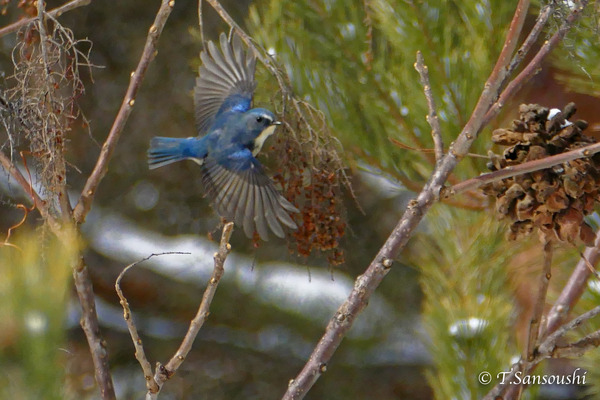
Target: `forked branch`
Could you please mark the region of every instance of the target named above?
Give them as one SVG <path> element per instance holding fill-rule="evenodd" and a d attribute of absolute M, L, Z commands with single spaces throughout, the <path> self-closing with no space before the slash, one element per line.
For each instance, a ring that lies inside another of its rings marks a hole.
<path fill-rule="evenodd" d="M 177 252 L 154 254 L 137 262 L 129 265 L 121 272 L 115 283 L 115 287 L 124 311 L 124 317 L 136 351 L 135 356 L 142 368 L 146 382 L 147 390 L 146 399 L 151 400 L 157 399 L 162 387 L 167 380 L 174 375 L 184 361 L 192 347 L 198 333 L 209 315 L 209 309 L 220 281 L 224 273 L 224 263 L 231 250 L 230 239 L 233 229 L 233 223 L 229 222 L 224 226 L 218 251 L 214 255 L 214 269 L 195 317 L 191 322 L 188 330 L 181 344 L 176 352 L 165 366 L 158 361 L 154 375 L 150 363 L 146 357 L 143 345 L 136 326 L 131 315 L 129 304 L 122 291 L 120 284 L 125 273 L 134 266 L 155 256 L 167 254 L 190 254 Z"/>

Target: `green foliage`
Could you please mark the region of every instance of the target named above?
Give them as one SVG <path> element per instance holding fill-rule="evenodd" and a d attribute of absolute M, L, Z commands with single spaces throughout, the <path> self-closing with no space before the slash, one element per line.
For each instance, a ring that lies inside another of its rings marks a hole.
<path fill-rule="evenodd" d="M 482 398 L 497 381 L 496 377 L 499 372 L 506 371 L 511 364 L 511 358 L 519 355 L 510 328 L 513 309 L 506 268 L 513 253 L 506 251 L 506 242 L 503 227 L 480 213 L 461 211 L 445 206 L 439 206 L 432 210 L 428 234 L 417 235 L 411 248 L 422 250 L 411 252 L 409 258 L 411 263 L 420 267 L 422 288 L 426 295 L 424 305 L 424 322 L 431 341 L 429 345 L 433 359 L 434 368 L 427 376 L 437 399 L 462 398 Z M 477 379 L 485 370 L 493 376 L 489 385 L 481 385 Z M 439 240 L 442 236 L 453 240 Z"/>
<path fill-rule="evenodd" d="M 373 0 L 352 6 L 342 1 L 308 1 L 286 2 L 271 0 L 251 6 L 248 25 L 254 38 L 266 47 L 274 49 L 279 63 L 284 66 L 296 91 L 324 112 L 347 150 L 401 177 L 423 179 L 432 168 L 432 157 L 419 152 L 401 149 L 391 145 L 389 138 L 394 138 L 407 145 L 419 148 L 432 148 L 430 128 L 425 119 L 427 112 L 426 103 L 414 64 L 417 50 L 422 51 L 429 68 L 432 88 L 436 98 L 446 146 L 456 135 L 473 108 L 502 45 L 503 35 L 514 10 L 514 3 L 498 1 L 442 1 L 424 2 L 392 0 Z M 478 151 L 487 146 L 481 140 Z"/>
<path fill-rule="evenodd" d="M 63 349 L 65 340 L 65 331 L 64 327 L 71 271 L 71 264 L 76 247 L 66 248 L 53 236 L 45 242 L 43 236 L 35 232 L 19 234 L 10 245 L 4 244 L 0 249 L 0 316 L 4 328 L 0 332 L 0 362 L 4 367 L 5 372 L 0 379 L 0 397 L 5 399 L 14 398 L 65 399 L 64 386 L 65 363 L 67 354 Z"/>

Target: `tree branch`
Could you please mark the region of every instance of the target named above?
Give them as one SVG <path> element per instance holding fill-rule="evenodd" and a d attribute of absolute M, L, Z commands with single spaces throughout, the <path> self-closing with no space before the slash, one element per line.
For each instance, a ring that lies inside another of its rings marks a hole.
<path fill-rule="evenodd" d="M 153 375 L 151 366 L 145 355 L 143 344 L 131 315 L 129 305 L 120 287 L 120 283 L 125 273 L 134 266 L 154 256 L 166 254 L 189 254 L 180 252 L 153 254 L 144 259 L 129 265 L 121 272 L 115 283 L 115 287 L 124 311 L 124 317 L 136 350 L 135 356 L 142 368 L 145 377 L 147 389 L 146 400 L 156 400 L 164 383 L 174 375 L 185 359 L 191 349 L 197 335 L 209 315 L 209 309 L 220 281 L 224 273 L 224 263 L 232 248 L 229 242 L 233 229 L 233 223 L 229 222 L 224 226 L 218 251 L 214 255 L 214 268 L 196 315 L 191 322 L 188 330 L 179 348 L 165 366 L 159 362 Z"/>
<path fill-rule="evenodd" d="M 416 62 L 414 66 L 420 75 L 420 81 L 424 89 L 424 93 L 427 101 L 429 112 L 426 118 L 432 129 L 431 134 L 433 139 L 436 163 L 440 161 L 443 156 L 444 147 L 438 115 L 437 114 L 435 100 L 433 96 L 429 79 L 428 67 L 424 63 L 424 59 L 422 53 L 418 50 Z"/>
<path fill-rule="evenodd" d="M 576 342 L 569 344 L 565 346 L 556 346 L 552 354 L 553 358 L 574 358 L 583 356 L 586 352 L 592 349 L 596 348 L 600 346 L 600 331 L 595 331 Z"/>
<path fill-rule="evenodd" d="M 498 99 L 488 111 L 484 119 L 484 123 L 489 123 L 500 111 L 511 97 L 526 83 L 541 70 L 541 61 L 556 47 L 573 25 L 580 17 L 583 10 L 588 4 L 589 0 L 582 0 L 578 8 L 573 9 L 555 34 L 550 39 L 546 41 L 538 52 L 529 63 L 514 80 L 510 82 L 501 94 Z M 536 24 L 532 32 L 540 30 L 547 19 L 539 18 L 540 25 Z M 518 54 L 517 57 L 524 58 L 524 54 Z M 546 10 L 542 10 L 541 16 L 545 15 Z"/>
<path fill-rule="evenodd" d="M 80 324 L 85 334 L 92 357 L 96 381 L 100 389 L 102 400 L 111 400 L 116 399 L 108 362 L 108 352 L 104 341 L 101 335 L 96 311 L 95 298 L 88 268 L 82 256 L 74 269 L 73 273 L 76 290 L 82 309 L 82 315 Z"/>
<path fill-rule="evenodd" d="M 143 259 L 127 266 L 123 270 L 119 275 L 115 283 L 115 289 L 120 300 L 124 313 L 123 317 L 126 323 L 136 351 L 135 356 L 142 368 L 144 375 L 148 391 L 158 392 L 159 388 L 154 379 L 152 379 L 153 374 L 151 365 L 146 357 L 142 341 L 138 333 L 137 328 L 133 320 L 128 302 L 123 293 L 120 285 L 122 279 L 127 271 L 133 267 L 156 256 L 176 254 L 191 254 L 184 252 L 167 252 L 163 253 L 154 253 Z"/>
<path fill-rule="evenodd" d="M 443 190 L 441 196 L 447 198 L 466 191 L 476 189 L 486 184 L 524 174 L 549 168 L 556 165 L 565 163 L 573 160 L 592 156 L 600 151 L 600 143 L 595 143 L 590 145 L 578 148 L 577 149 L 536 160 L 528 161 L 518 165 L 511 166 L 495 171 L 477 176 L 464 181 Z"/>
<path fill-rule="evenodd" d="M 600 314 L 600 305 L 591 310 L 584 313 L 575 318 L 559 327 L 557 330 L 547 336 L 543 342 L 538 348 L 539 355 L 545 356 L 551 355 L 556 347 L 556 342 L 568 332 L 576 328 L 586 321 Z"/>
<path fill-rule="evenodd" d="M 600 229 L 596 235 L 594 247 L 587 248 L 574 269 L 569 279 L 555 303 L 548 314 L 545 332 L 549 334 L 555 331 L 558 327 L 567 317 L 570 311 L 578 301 L 585 290 L 588 279 L 592 273 L 588 265 L 588 261 L 594 267 L 600 260 Z"/>
<path fill-rule="evenodd" d="M 42 217 L 48 224 L 53 233 L 60 237 L 61 235 L 61 225 L 59 221 L 55 219 L 53 215 L 49 212 L 47 204 L 38 194 L 33 188 L 30 183 L 21 173 L 7 156 L 0 150 L 0 163 L 3 167 L 17 182 L 29 196 L 30 196 L 35 207 L 40 213 Z"/>
<path fill-rule="evenodd" d="M 542 321 L 549 283 L 551 277 L 552 249 L 552 242 L 548 240 L 544 243 L 543 252 L 544 257 L 542 273 L 541 272 L 537 298 L 534 306 L 530 323 L 530 327 L 526 349 L 525 356 L 528 361 L 532 360 L 536 351 L 536 348 L 539 344 L 540 331 L 542 326 Z"/>
<path fill-rule="evenodd" d="M 199 331 L 210 314 L 209 310 L 219 283 L 224 273 L 224 264 L 227 257 L 231 250 L 231 246 L 229 242 L 233 231 L 234 222 L 229 222 L 224 226 L 220 241 L 219 250 L 214 255 L 214 268 L 213 273 L 208 283 L 196 316 L 191 322 L 189 329 L 184 339 L 176 353 L 165 366 L 166 370 L 173 374 L 179 367 L 187 356 Z"/>
<path fill-rule="evenodd" d="M 543 360 L 549 358 L 557 358 L 561 356 L 569 356 L 579 354 L 577 351 L 585 352 L 590 349 L 593 343 L 596 348 L 600 343 L 600 337 L 599 330 L 570 345 L 564 346 L 557 345 L 558 340 L 563 337 L 566 333 L 574 329 L 586 321 L 600 314 L 600 305 L 563 325 L 550 335 L 548 335 L 538 348 L 535 356 L 530 362 L 522 359 L 511 367 L 511 373 L 487 393 L 482 400 L 494 400 L 498 398 L 509 399 L 514 398 L 516 394 L 514 391 L 519 390 L 522 386 L 513 381 L 517 372 L 522 372 L 524 376 L 528 374 Z M 509 393 L 503 394 L 507 388 Z"/>
<path fill-rule="evenodd" d="M 131 73 L 130 83 L 119 110 L 106 140 L 103 145 L 96 164 L 84 187 L 78 202 L 73 212 L 74 221 L 78 224 L 83 223 L 87 214 L 89 211 L 98 186 L 106 174 L 111 157 L 135 103 L 135 99 L 149 65 L 156 55 L 156 47 L 161 33 L 174 6 L 175 0 L 162 0 L 161 5 L 156 15 L 154 22 L 150 28 L 142 55 L 135 71 Z"/>
<path fill-rule="evenodd" d="M 73 0 L 63 5 L 46 13 L 54 17 L 59 17 L 66 12 L 70 11 L 76 8 L 89 5 L 91 2 L 91 0 Z M 25 26 L 39 17 L 32 17 L 30 18 L 25 18 L 4 27 L 0 29 L 0 38 L 8 34 L 15 32 L 24 26 Z"/>

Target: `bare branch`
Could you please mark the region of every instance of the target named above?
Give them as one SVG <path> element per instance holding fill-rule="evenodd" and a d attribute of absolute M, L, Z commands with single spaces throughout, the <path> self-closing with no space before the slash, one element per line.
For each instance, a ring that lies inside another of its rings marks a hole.
<path fill-rule="evenodd" d="M 174 6 L 175 0 L 162 0 L 161 5 L 156 15 L 154 22 L 150 28 L 142 55 L 135 71 L 131 73 L 130 83 L 120 108 L 115 119 L 108 136 L 102 147 L 100 155 L 94 168 L 85 185 L 78 202 L 73 212 L 73 218 L 76 223 L 80 224 L 84 222 L 85 218 L 91 207 L 98 186 L 106 174 L 110 159 L 135 103 L 135 98 L 148 68 L 156 53 L 156 47 L 161 33 Z"/>
<path fill-rule="evenodd" d="M 144 375 L 148 391 L 156 392 L 160 391 L 154 379 L 152 379 L 153 374 L 151 365 L 146 357 L 142 341 L 138 333 L 137 328 L 133 320 L 128 302 L 124 295 L 120 286 L 121 281 L 127 271 L 133 267 L 151 258 L 156 256 L 176 254 L 191 254 L 184 252 L 166 252 L 153 254 L 141 260 L 131 264 L 124 268 L 122 272 L 119 275 L 115 283 L 115 289 L 120 300 L 124 313 L 123 317 L 127 324 L 127 326 L 135 348 L 136 349 L 135 356 L 142 368 Z"/>
<path fill-rule="evenodd" d="M 231 246 L 229 242 L 233 229 L 233 223 L 229 222 L 224 226 L 220 242 L 219 249 L 214 255 L 214 268 L 196 315 L 191 322 L 188 330 L 180 346 L 174 355 L 165 366 L 158 362 L 154 376 L 152 388 L 148 387 L 147 399 L 156 399 L 163 385 L 168 379 L 174 375 L 185 359 L 191 349 L 197 335 L 210 313 L 209 309 L 224 271 L 224 264 L 227 257 L 231 250 Z M 145 368 L 143 373 L 147 374 Z"/>
<path fill-rule="evenodd" d="M 31 198 L 35 206 L 39 211 L 43 218 L 48 224 L 53 233 L 60 237 L 61 225 L 59 221 L 55 219 L 49 211 L 47 204 L 37 193 L 33 188 L 30 183 L 21 173 L 7 156 L 0 150 L 0 163 L 3 167 L 17 182 Z"/>
<path fill-rule="evenodd" d="M 202 4 L 203 0 L 198 0 L 198 17 L 200 34 L 201 42 L 204 47 L 205 42 L 204 33 L 203 13 L 203 11 Z"/>
<path fill-rule="evenodd" d="M 561 326 L 555 331 L 546 337 L 542 344 L 538 347 L 538 351 L 540 355 L 547 357 L 552 354 L 556 346 L 557 341 L 562 337 L 568 332 L 576 328 L 586 321 L 600 314 L 600 305 L 591 310 L 577 317 Z"/>
<path fill-rule="evenodd" d="M 96 381 L 100 389 L 101 396 L 103 400 L 115 400 L 115 395 L 114 388 L 108 362 L 108 353 L 105 342 L 101 336 L 95 304 L 95 297 L 88 268 L 82 256 L 74 268 L 73 273 L 76 290 L 82 309 L 82 315 L 80 324 L 85 334 L 92 357 L 94 368 Z"/>
<path fill-rule="evenodd" d="M 92 0 L 73 0 L 59 7 L 52 10 L 47 13 L 53 17 L 58 17 L 67 12 L 82 6 L 86 6 L 90 4 Z M 0 37 L 4 36 L 17 31 L 24 26 L 25 26 L 37 18 L 38 17 L 32 17 L 30 18 L 26 18 L 6 26 L 0 29 Z"/>
<path fill-rule="evenodd" d="M 562 164 L 573 160 L 592 156 L 600 151 L 600 143 L 595 143 L 584 147 L 536 160 L 528 161 L 518 165 L 511 166 L 495 171 L 477 176 L 469 179 L 443 190 L 442 197 L 447 198 L 469 190 L 476 189 L 486 184 L 524 174 L 549 168 L 555 165 Z"/>
<path fill-rule="evenodd" d="M 555 8 L 555 4 L 551 3 L 546 5 L 541 9 L 537 19 L 536 18 L 536 23 L 523 43 L 516 53 L 508 67 L 507 76 L 513 73 L 523 60 L 526 54 L 528 54 L 532 47 L 536 42 L 542 30 Z"/>
<path fill-rule="evenodd" d="M 542 61 L 560 42 L 573 25 L 580 17 L 583 10 L 588 4 L 589 0 L 582 0 L 577 8 L 573 9 L 558 30 L 550 39 L 545 42 L 541 48 L 529 63 L 516 78 L 512 80 L 502 92 L 498 99 L 488 111 L 484 119 L 484 123 L 487 123 L 497 115 L 506 103 L 508 99 L 512 97 L 526 83 L 536 74 L 540 71 Z M 524 55 L 519 54 L 517 57 L 524 58 Z M 541 29 L 541 26 L 538 28 L 538 23 L 533 27 Z"/>
<path fill-rule="evenodd" d="M 523 60 L 526 54 L 528 54 L 532 47 L 536 42 L 541 32 L 555 8 L 554 2 L 546 5 L 541 9 L 537 19 L 536 18 L 536 23 L 523 43 L 514 56 L 507 69 L 506 77 L 512 75 L 513 73 Z M 494 118 L 497 113 L 491 113 L 489 111 L 484 120 L 484 125 L 486 125 Z M 502 84 L 503 85 L 506 78 Z"/>
<path fill-rule="evenodd" d="M 544 257 L 542 273 L 540 274 L 540 278 L 537 298 L 535 302 L 530 323 L 530 327 L 525 355 L 527 360 L 530 361 L 534 358 L 536 348 L 539 344 L 538 340 L 540 336 L 540 329 L 543 325 L 542 320 L 550 278 L 551 278 L 552 248 L 552 242 L 547 240 L 544 244 L 543 253 Z"/>
<path fill-rule="evenodd" d="M 436 162 L 439 162 L 443 156 L 444 147 L 438 115 L 437 114 L 435 100 L 433 96 L 429 79 L 428 67 L 424 63 L 424 59 L 422 54 L 419 50 L 417 53 L 417 59 L 415 65 L 415 69 L 420 73 L 420 80 L 423 87 L 428 106 L 429 112 L 427 116 L 427 120 L 432 129 L 431 135 L 433 139 Z"/>
<path fill-rule="evenodd" d="M 592 349 L 596 348 L 600 346 L 600 331 L 595 331 L 576 342 L 569 344 L 565 346 L 558 346 L 554 349 L 553 354 L 553 358 L 574 358 L 583 356 L 586 352 Z"/>
<path fill-rule="evenodd" d="M 582 257 L 577 264 L 558 298 L 548 314 L 545 332 L 549 334 L 555 331 L 558 327 L 566 318 L 570 311 L 580 298 L 585 290 L 588 279 L 592 273 L 588 267 L 588 263 L 594 266 L 600 261 L 600 231 L 598 231 L 596 237 L 594 247 L 587 248 Z"/>
<path fill-rule="evenodd" d="M 219 250 L 214 255 L 214 271 L 209 281 L 196 316 L 192 321 L 189 329 L 180 347 L 176 353 L 166 365 L 166 369 L 173 372 L 177 370 L 189 352 L 196 336 L 209 314 L 209 309 L 216 292 L 217 287 L 224 272 L 224 264 L 227 257 L 231 250 L 231 246 L 229 241 L 233 231 L 233 223 L 229 222 L 224 226 L 220 242 Z"/>
<path fill-rule="evenodd" d="M 512 381 L 517 372 L 522 372 L 524 376 L 530 373 L 543 360 L 549 358 L 556 358 L 564 356 L 574 356 L 600 345 L 600 333 L 597 331 L 570 345 L 564 346 L 557 345 L 558 340 L 563 337 L 566 333 L 574 329 L 586 321 L 600 314 L 600 305 L 563 325 L 554 332 L 546 337 L 537 349 L 536 355 L 532 360 L 528 361 L 522 359 L 511 367 L 511 373 L 487 393 L 482 400 L 493 400 L 498 398 L 511 399 L 518 395 L 514 391 L 519 391 L 522 386 Z M 504 390 L 508 392 L 503 394 Z"/>

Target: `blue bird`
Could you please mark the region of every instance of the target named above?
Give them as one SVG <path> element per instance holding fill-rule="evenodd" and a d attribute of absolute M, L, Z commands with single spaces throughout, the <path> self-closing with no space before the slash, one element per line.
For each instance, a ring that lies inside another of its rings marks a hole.
<path fill-rule="evenodd" d="M 251 238 L 256 230 L 263 240 L 268 240 L 269 229 L 278 237 L 286 237 L 282 225 L 294 230 L 298 227 L 288 213 L 300 212 L 278 192 L 256 157 L 266 140 L 281 123 L 277 121 L 273 113 L 263 108 L 251 108 L 256 83 L 254 78 L 256 57 L 252 51 L 245 53 L 240 38 L 235 34 L 230 42 L 224 32 L 220 36 L 221 52 L 212 41 L 201 54 L 202 63 L 194 92 L 196 126 L 199 133 L 199 137 L 181 138 L 155 137 L 151 140 L 148 155 L 149 168 L 154 169 L 182 160 L 193 160 L 201 166 L 202 182 L 208 196 L 219 215 L 242 226 L 247 236 Z"/>

